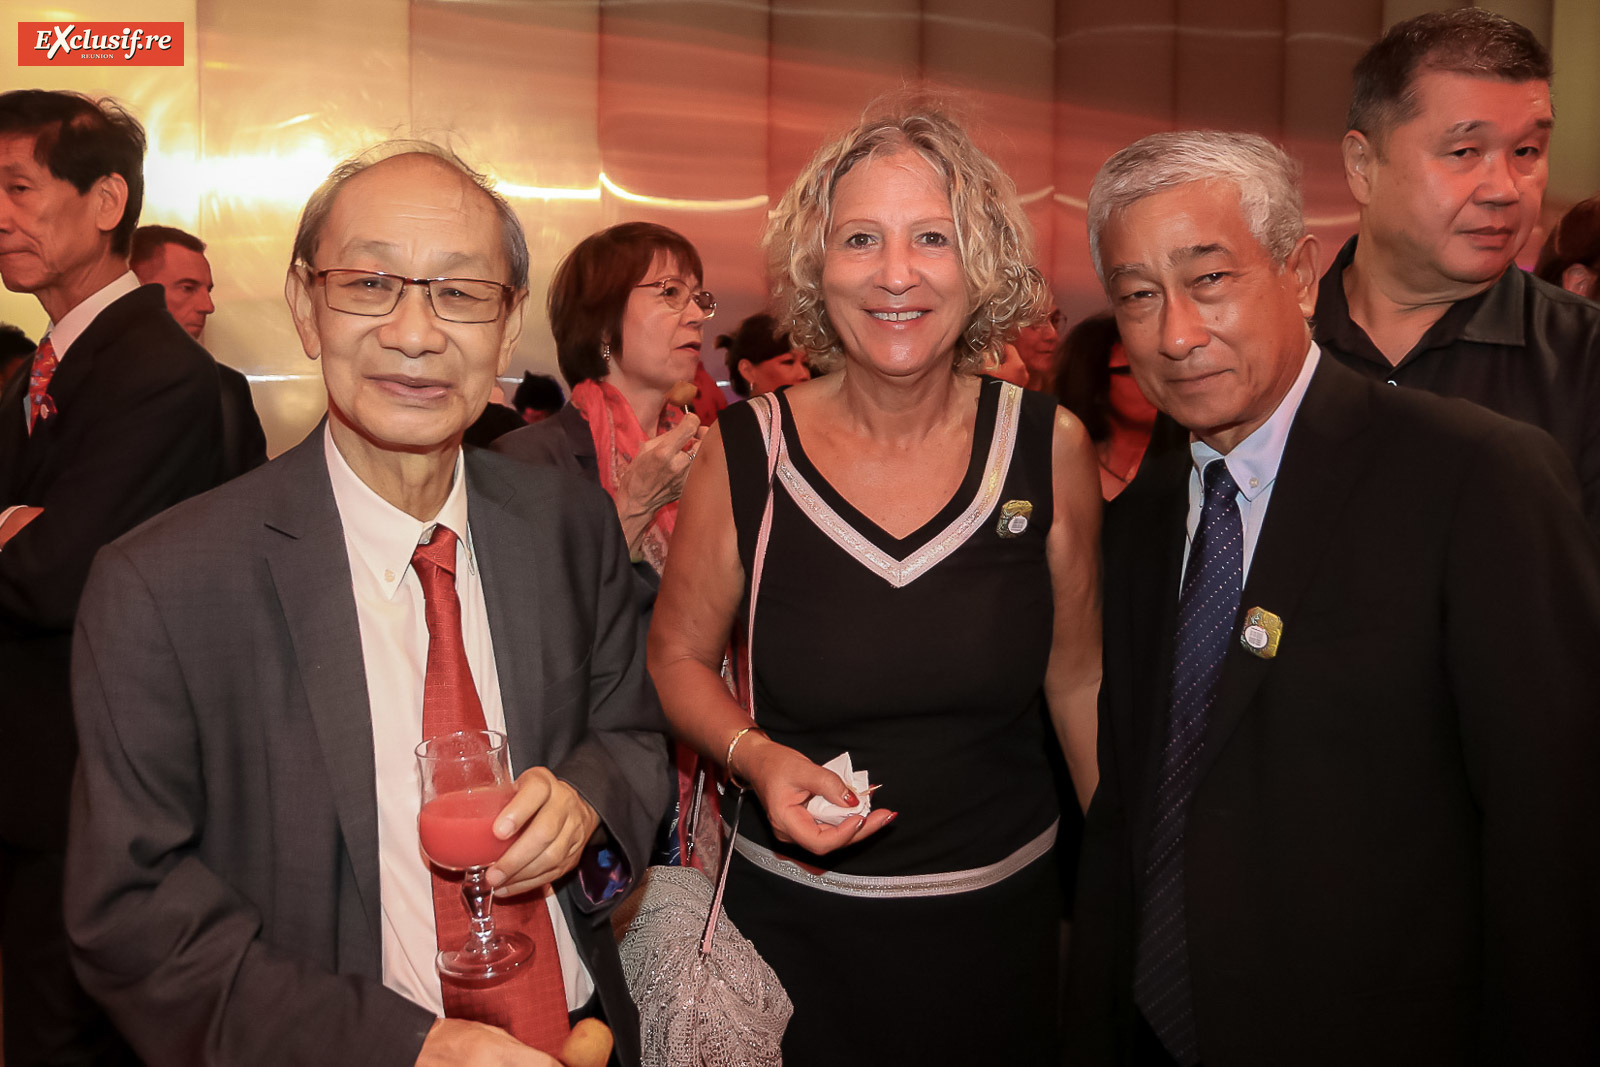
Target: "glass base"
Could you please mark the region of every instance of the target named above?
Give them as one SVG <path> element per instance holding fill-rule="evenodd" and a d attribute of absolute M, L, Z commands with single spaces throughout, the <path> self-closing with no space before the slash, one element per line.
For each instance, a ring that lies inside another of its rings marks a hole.
<path fill-rule="evenodd" d="M 506 977 L 533 956 L 533 944 L 527 936 L 516 932 L 499 933 L 485 947 L 472 940 L 461 949 L 442 951 L 436 956 L 436 969 L 441 976 L 464 982 L 487 982 Z"/>

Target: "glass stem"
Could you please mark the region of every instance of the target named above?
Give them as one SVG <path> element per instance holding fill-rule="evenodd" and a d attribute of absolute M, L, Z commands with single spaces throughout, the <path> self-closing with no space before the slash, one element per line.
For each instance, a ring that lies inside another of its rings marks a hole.
<path fill-rule="evenodd" d="M 469 942 L 469 950 L 478 955 L 486 955 L 495 935 L 492 913 L 492 889 L 486 882 L 487 866 L 478 866 L 467 869 L 462 886 L 462 895 L 470 917 L 470 927 L 472 938 Z"/>

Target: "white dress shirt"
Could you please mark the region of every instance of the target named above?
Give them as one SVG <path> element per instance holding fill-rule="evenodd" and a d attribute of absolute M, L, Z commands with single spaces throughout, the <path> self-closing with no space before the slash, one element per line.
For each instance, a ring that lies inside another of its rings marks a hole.
<path fill-rule="evenodd" d="M 420 848 L 417 822 L 421 803 L 415 749 L 422 739 L 424 679 L 428 645 L 424 593 L 410 562 L 416 546 L 431 535 L 435 524 L 442 524 L 459 535 L 456 582 L 467 659 L 489 730 L 505 731 L 505 719 L 483 590 L 473 553 L 463 455 L 458 453 L 451 493 L 433 522 L 422 522 L 391 505 L 360 480 L 336 447 L 330 430 L 324 429 L 325 454 L 349 557 L 372 717 L 377 797 L 384 985 L 442 1017 L 442 991 L 433 961 L 438 950 L 431 877 Z M 560 906 L 547 886 L 545 890 L 570 1011 L 585 1005 L 595 986 L 577 951 Z"/>
<path fill-rule="evenodd" d="M 59 323 L 51 323 L 44 334 L 51 340 L 58 366 L 72 344 L 105 308 L 121 297 L 139 288 L 140 284 L 135 274 L 129 270 L 72 308 Z M 24 388 L 22 395 L 25 423 L 31 430 L 33 415 L 28 390 Z M 0 510 L 0 525 L 14 512 L 25 505 L 18 504 Z M 18 372 L 25 375 L 31 374 L 31 361 L 27 367 Z"/>
<path fill-rule="evenodd" d="M 1270 417 L 1225 456 L 1196 438 L 1191 438 L 1192 469 L 1189 480 L 1189 502 L 1184 553 L 1185 568 L 1204 500 L 1202 475 L 1205 465 L 1221 457 L 1239 489 L 1236 499 L 1240 512 L 1244 537 L 1242 582 L 1247 578 L 1291 426 L 1320 358 L 1320 348 L 1312 341 L 1298 376 Z"/>

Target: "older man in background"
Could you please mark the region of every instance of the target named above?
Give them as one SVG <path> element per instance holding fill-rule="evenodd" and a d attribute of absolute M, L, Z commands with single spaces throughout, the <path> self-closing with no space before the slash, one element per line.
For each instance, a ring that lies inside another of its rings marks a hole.
<path fill-rule="evenodd" d="M 134 230 L 129 266 L 143 284 L 162 284 L 169 312 L 192 338 L 201 342 L 208 317 L 216 311 L 211 295 L 214 285 L 204 241 L 176 227 L 147 225 Z M 218 360 L 216 366 L 222 399 L 223 481 L 263 464 L 268 456 L 265 435 L 253 401 L 248 377 Z"/>
<path fill-rule="evenodd" d="M 137 121 L 115 104 L 65 92 L 21 90 L 0 94 L 0 276 L 8 290 L 35 295 L 51 323 L 37 350 L 0 396 L 0 711 L 0 943 L 4 964 L 5 1059 L 12 1064 L 118 1062 L 116 1035 L 73 981 L 61 917 L 61 878 L 70 780 L 77 748 L 72 721 L 68 669 L 72 626 L 91 559 L 103 545 L 172 504 L 215 485 L 220 434 L 217 378 L 208 355 L 167 314 L 161 288 L 141 285 L 128 267 L 129 246 L 143 199 L 144 132 Z"/>
<path fill-rule="evenodd" d="M 1548 149 L 1553 121 L 1550 55 L 1528 29 L 1497 14 L 1471 6 L 1419 16 L 1393 25 L 1357 64 L 1343 150 L 1345 177 L 1360 210 L 1357 234 L 1341 249 L 1321 282 L 1315 313 L 1315 338 L 1324 352 L 1372 380 L 1467 399 L 1550 432 L 1577 469 L 1590 525 L 1600 532 L 1600 307 L 1518 269 L 1514 263 L 1538 220 L 1548 178 Z"/>
<path fill-rule="evenodd" d="M 549 1065 L 577 1015 L 602 1015 L 615 1031 L 622 1063 L 638 1059 L 637 1024 L 606 915 L 645 861 L 669 794 L 661 715 L 644 672 L 640 611 L 616 513 L 596 486 L 461 445 L 515 346 L 526 308 L 528 255 L 520 223 L 505 201 L 452 154 L 422 142 L 398 142 L 344 163 L 307 202 L 285 291 L 307 357 L 320 361 L 330 406 L 325 422 L 287 454 L 123 538 L 102 554 L 89 581 L 75 645 L 74 697 L 84 747 L 74 799 L 66 904 L 75 964 L 144 1059 L 156 1064 Z M 499 927 L 527 935 L 537 950 L 507 981 L 478 991 L 439 977 L 434 955 L 466 938 L 460 889 L 421 858 L 417 744 L 463 726 L 508 734 L 519 790 L 493 824 L 507 850 L 489 871 Z"/>
<path fill-rule="evenodd" d="M 1105 535 L 1105 669 L 1100 721 L 1100 788 L 1087 815 L 1071 964 L 1068 1031 L 1079 1064 L 1524 1064 L 1551 1067 L 1592 1063 L 1600 1041 L 1600 930 L 1592 896 L 1600 874 L 1600 799 L 1591 770 L 1600 753 L 1600 549 L 1583 519 L 1572 469 L 1548 434 L 1469 404 L 1368 381 L 1321 353 L 1308 327 L 1317 292 L 1316 239 L 1305 233 L 1292 163 L 1256 135 L 1200 132 L 1152 135 L 1119 152 L 1099 171 L 1088 202 L 1091 245 L 1135 378 L 1148 398 L 1192 434 L 1189 449 L 1151 461 L 1108 511 Z"/>

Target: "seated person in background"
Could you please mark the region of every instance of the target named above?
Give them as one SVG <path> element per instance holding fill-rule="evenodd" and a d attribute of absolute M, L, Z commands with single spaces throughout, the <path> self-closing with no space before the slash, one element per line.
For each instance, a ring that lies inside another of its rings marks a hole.
<path fill-rule="evenodd" d="M 31 365 L 31 358 L 37 347 L 21 328 L 8 323 L 0 323 L 0 394 L 16 374 Z"/>
<path fill-rule="evenodd" d="M 320 362 L 330 404 L 325 422 L 279 459 L 145 525 L 101 553 L 85 591 L 74 652 L 74 703 L 83 743 L 74 796 L 66 906 L 76 971 L 150 1065 L 348 1063 L 549 1067 L 574 1015 L 601 1015 L 614 1031 L 621 1064 L 637 1063 L 637 1028 L 607 914 L 642 867 L 669 794 L 660 711 L 645 677 L 635 584 L 610 502 L 585 481 L 460 445 L 511 355 L 525 312 L 528 255 L 520 222 L 484 179 L 443 148 L 413 141 L 386 143 L 339 166 L 306 204 L 285 291 L 306 356 Z M 504 983 L 472 991 L 438 977 L 434 954 L 465 939 L 460 883 L 426 864 L 419 849 L 417 745 L 426 737 L 475 726 L 507 734 L 519 787 L 491 831 L 508 846 L 490 870 L 497 926 L 532 938 L 536 953 Z"/>
<path fill-rule="evenodd" d="M 779 331 L 772 316 L 766 313 L 758 313 L 745 318 L 732 335 L 719 335 L 715 345 L 725 351 L 731 387 L 739 395 L 745 397 L 766 393 L 782 387 L 810 380 L 811 372 L 804 359 L 804 353 L 794 348 L 788 335 Z"/>
<path fill-rule="evenodd" d="M 565 397 L 559 384 L 549 375 L 525 372 L 512 398 L 512 406 L 520 415 L 524 423 L 530 424 L 539 422 L 558 413 L 565 404 Z"/>
<path fill-rule="evenodd" d="M 1534 273 L 1544 281 L 1591 300 L 1600 300 L 1600 194 L 1579 203 L 1570 209 L 1552 229 L 1540 253 Z"/>
<path fill-rule="evenodd" d="M 560 467 L 602 485 L 612 498 L 633 560 L 646 562 L 657 576 L 666 557 L 684 479 L 695 452 L 700 420 L 688 407 L 700 361 L 703 325 L 715 312 L 715 298 L 700 288 L 703 268 L 696 248 L 683 236 L 656 223 L 630 222 L 611 227 L 582 240 L 557 267 L 549 288 L 548 309 L 561 372 L 572 390 L 571 401 L 554 417 L 496 440 L 494 449 L 526 462 Z"/>
<path fill-rule="evenodd" d="M 1112 313 L 1106 312 L 1088 317 L 1072 328 L 1062 341 L 1053 377 L 1058 402 L 1081 419 L 1096 447 L 1103 498 L 1108 501 L 1116 497 L 1134 477 L 1147 450 L 1159 411 L 1143 395 L 1131 374 L 1126 355 L 1119 340 L 1116 321 Z"/>
<path fill-rule="evenodd" d="M 168 310 L 191 337 L 200 342 L 208 319 L 214 311 L 212 274 L 204 241 L 182 230 L 170 226 L 146 225 L 134 230 L 129 266 L 143 284 L 162 284 Z M 222 480 L 230 479 L 267 461 L 267 440 L 252 398 L 249 381 L 244 374 L 220 361 L 216 363 L 222 400 L 223 460 Z"/>

